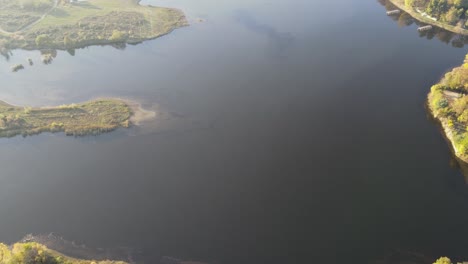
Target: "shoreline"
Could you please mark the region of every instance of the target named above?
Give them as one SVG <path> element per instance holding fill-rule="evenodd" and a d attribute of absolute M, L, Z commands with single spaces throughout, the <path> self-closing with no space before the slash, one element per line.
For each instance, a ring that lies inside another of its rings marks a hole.
<path fill-rule="evenodd" d="M 159 38 L 169 34 L 178 29 L 190 26 L 186 14 L 179 8 L 160 7 L 149 5 L 141 5 L 139 0 L 124 0 L 122 6 L 107 5 L 113 0 L 105 0 L 94 3 L 96 10 L 91 11 L 87 10 L 83 11 L 84 7 L 78 5 L 58 5 L 58 0 L 56 0 L 55 4 L 51 10 L 57 10 L 68 13 L 66 17 L 57 18 L 49 15 L 52 11 L 42 14 L 41 18 L 14 31 L 4 28 L 4 24 L 0 25 L 0 45 L 9 50 L 19 49 L 28 50 L 68 50 L 85 48 L 91 46 L 120 45 L 126 44 L 133 45 Z M 11 12 L 7 8 L 4 12 Z M 113 26 L 107 28 L 108 24 Z"/>
<path fill-rule="evenodd" d="M 142 106 L 142 104 L 136 101 L 128 99 L 118 98 L 103 98 L 106 99 L 120 100 L 127 104 L 130 109 L 131 109 L 132 113 L 129 119 L 130 123 L 135 126 L 139 126 L 143 123 L 150 120 L 155 119 L 158 115 L 159 114 L 155 111 L 145 110 Z"/>
<path fill-rule="evenodd" d="M 128 128 L 132 126 L 140 126 L 144 122 L 156 118 L 157 112 L 147 110 L 142 107 L 141 103 L 132 100 L 112 97 L 102 97 L 100 98 L 94 98 L 85 102 L 75 103 L 64 105 L 35 107 L 21 106 L 8 103 L 4 101 L 0 101 L 0 137 L 14 137 L 19 135 L 28 136 L 48 132 L 52 133 L 63 132 L 68 136 L 79 136 L 98 135 L 104 133 L 111 132 L 119 128 Z"/>
<path fill-rule="evenodd" d="M 419 21 L 420 22 L 440 28 L 451 32 L 456 34 L 467 35 L 468 37 L 468 29 L 465 29 L 440 22 L 432 20 L 423 16 L 417 12 L 412 8 L 410 8 L 406 7 L 404 3 L 400 3 L 400 1 L 398 0 L 387 0 L 391 3 L 397 8 L 408 14 L 413 18 Z"/>
<path fill-rule="evenodd" d="M 141 126 L 144 122 L 152 120 L 157 118 L 158 112 L 145 109 L 140 102 L 132 99 L 117 97 L 97 97 L 84 102 L 74 103 L 75 104 L 81 104 L 86 103 L 103 100 L 115 100 L 124 102 L 131 110 L 131 114 L 129 120 L 130 124 L 134 126 Z M 52 106 L 47 106 L 38 108 L 45 109 L 52 109 L 56 107 Z M 18 106 L 21 107 L 23 106 Z"/>
<path fill-rule="evenodd" d="M 466 141 L 461 142 L 468 136 L 468 124 L 465 120 L 459 121 L 460 113 L 453 112 L 453 102 L 467 95 L 465 91 L 460 91 L 458 87 L 446 87 L 445 83 L 448 75 L 453 74 L 467 74 L 466 72 L 459 73 L 460 69 L 468 66 L 468 55 L 463 65 L 449 70 L 430 90 L 426 99 L 426 106 L 430 116 L 441 129 L 441 133 L 448 142 L 450 150 L 459 163 L 468 166 L 468 145 Z M 388 0 L 387 4 L 390 3 L 403 12 L 409 15 L 414 19 L 420 22 L 457 34 L 468 36 L 468 30 L 436 21 L 422 15 L 412 7 L 407 7 L 402 0 Z M 442 101 L 446 104 L 443 106 L 437 105 Z M 438 104 L 434 105 L 434 101 Z"/>
<path fill-rule="evenodd" d="M 120 260 L 111 260 L 106 257 L 102 260 L 82 259 L 69 256 L 50 248 L 43 244 L 36 242 L 32 239 L 30 241 L 28 237 L 21 241 L 10 245 L 2 243 L 0 243 L 0 259 L 1 263 L 33 263 L 30 259 L 39 261 L 34 261 L 34 263 L 45 263 L 68 264 L 129 264 L 128 262 Z"/>
<path fill-rule="evenodd" d="M 95 101 L 104 100 L 115 100 L 123 102 L 131 109 L 131 115 L 129 119 L 131 125 L 138 126 L 142 125 L 145 122 L 154 119 L 158 116 L 158 112 L 149 110 L 143 108 L 142 104 L 136 100 L 131 99 L 127 98 L 117 97 L 110 97 L 104 96 L 102 97 L 95 97 L 89 100 L 84 102 L 76 103 L 74 104 L 80 104 L 87 103 Z M 40 107 L 38 108 L 54 108 L 54 106 Z M 21 107 L 23 106 L 18 106 Z"/>
<path fill-rule="evenodd" d="M 103 101 L 112 100 L 121 101 L 125 103 L 132 111 L 131 117 L 129 119 L 132 124 L 137 126 L 141 124 L 142 122 L 147 121 L 153 119 L 157 117 L 157 113 L 154 111 L 147 110 L 143 108 L 141 103 L 135 100 L 117 97 L 97 97 L 86 101 L 75 103 L 70 103 L 75 105 L 90 103 L 98 101 Z M 23 108 L 28 106 L 19 105 L 11 103 L 5 100 L 0 100 L 0 102 L 12 107 L 19 108 Z M 46 106 L 32 107 L 35 109 L 46 110 L 55 109 L 61 106 L 59 105 L 55 106 Z"/>
<path fill-rule="evenodd" d="M 468 157 L 463 156 L 457 148 L 454 142 L 454 132 L 448 125 L 447 120 L 446 118 L 442 118 L 435 114 L 435 113 L 434 109 L 430 106 L 429 99 L 432 94 L 432 91 L 428 96 L 428 100 L 426 104 L 426 106 L 429 111 L 430 116 L 437 124 L 440 128 L 441 129 L 441 133 L 444 138 L 448 143 L 450 147 L 450 150 L 455 157 L 460 161 L 465 162 L 463 163 L 468 164 Z"/>

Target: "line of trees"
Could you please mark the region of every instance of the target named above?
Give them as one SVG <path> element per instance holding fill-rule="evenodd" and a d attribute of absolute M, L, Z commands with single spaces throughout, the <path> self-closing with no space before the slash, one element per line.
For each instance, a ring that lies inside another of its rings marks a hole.
<path fill-rule="evenodd" d="M 468 0 L 405 0 L 405 5 L 409 7 L 416 7 L 425 11 L 429 15 L 439 20 L 453 25 L 457 24 L 460 20 L 468 18 Z M 465 26 L 463 23 L 461 26 Z"/>

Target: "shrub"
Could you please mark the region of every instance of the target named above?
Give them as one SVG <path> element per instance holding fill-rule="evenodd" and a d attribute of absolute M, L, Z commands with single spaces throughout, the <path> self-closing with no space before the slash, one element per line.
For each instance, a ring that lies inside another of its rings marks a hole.
<path fill-rule="evenodd" d="M 125 41 L 128 37 L 126 33 L 121 31 L 115 30 L 114 30 L 112 34 L 109 39 L 109 40 L 114 41 L 121 41 L 121 42 Z"/>
<path fill-rule="evenodd" d="M 454 124 L 453 120 L 448 120 L 447 125 L 451 128 L 455 127 L 454 126 Z"/>
<path fill-rule="evenodd" d="M 438 259 L 437 258 L 436 262 L 432 263 L 435 264 L 451 264 L 451 260 L 447 257 L 442 257 Z"/>
<path fill-rule="evenodd" d="M 35 41 L 37 46 L 40 47 L 41 47 L 51 44 L 52 40 L 51 39 L 48 35 L 43 34 L 38 36 L 37 36 Z"/>
<path fill-rule="evenodd" d="M 75 45 L 75 41 L 68 36 L 65 36 L 64 39 L 64 44 L 67 48 L 72 47 Z"/>
<path fill-rule="evenodd" d="M 414 0 L 405 0 L 405 6 L 410 7 L 412 7 L 414 4 Z"/>
<path fill-rule="evenodd" d="M 468 148 L 468 133 L 464 132 L 466 133 L 464 133 L 460 135 L 456 135 L 454 138 L 454 144 L 457 151 L 462 154 L 467 154 Z"/>
<path fill-rule="evenodd" d="M 445 98 L 442 91 L 435 86 L 433 86 L 430 98 L 430 105 L 433 110 L 440 110 L 448 107 L 448 102 Z"/>
<path fill-rule="evenodd" d="M 437 104 L 438 108 L 439 109 L 448 107 L 448 105 L 449 105 L 447 100 L 444 98 L 440 100 L 440 102 L 439 100 Z"/>

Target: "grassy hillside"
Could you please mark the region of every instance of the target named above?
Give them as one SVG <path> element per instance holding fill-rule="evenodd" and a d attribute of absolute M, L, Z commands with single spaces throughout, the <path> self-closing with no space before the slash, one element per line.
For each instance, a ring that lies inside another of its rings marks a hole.
<path fill-rule="evenodd" d="M 21 48 L 26 49 L 72 49 L 92 45 L 122 43 L 136 43 L 144 40 L 156 38 L 168 33 L 177 28 L 188 25 L 184 13 L 177 9 L 143 6 L 139 5 L 138 0 L 93 0 L 78 2 L 67 0 L 0 0 L 0 47 L 7 49 Z"/>
<path fill-rule="evenodd" d="M 10 137 L 18 135 L 29 135 L 38 134 L 44 132 L 64 132 L 68 135 L 78 136 L 92 134 L 98 134 L 115 130 L 120 127 L 128 127 L 132 113 L 131 109 L 125 102 L 114 99 L 103 99 L 79 104 L 67 105 L 55 107 L 39 108 L 19 107 L 0 102 L 0 137 Z"/>

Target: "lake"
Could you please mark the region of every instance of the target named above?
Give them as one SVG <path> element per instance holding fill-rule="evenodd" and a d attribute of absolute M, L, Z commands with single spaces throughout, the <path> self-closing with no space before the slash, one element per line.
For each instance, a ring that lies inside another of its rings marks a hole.
<path fill-rule="evenodd" d="M 301 263 L 396 263 L 409 254 L 418 254 L 432 260 L 445 254 L 456 260 L 468 260 L 468 188 L 437 125 L 428 116 L 425 104 L 430 87 L 450 69 L 461 64 L 468 49 L 447 43 L 443 33 L 428 38 L 417 33 L 417 25 L 394 20 L 386 15 L 386 8 L 376 0 L 345 0 L 329 1 L 307 0 L 198 0 L 148 0 L 143 3 L 181 8 L 186 12 L 192 25 L 155 40 L 119 48 L 95 46 L 70 52 L 60 51 L 50 66 L 39 63 L 39 51 L 13 51 L 10 59 L 0 58 L 0 98 L 13 104 L 33 106 L 59 105 L 108 96 L 132 99 L 158 114 L 157 118 L 138 127 L 103 135 L 77 138 L 56 134 L 0 139 L 0 239 L 11 244 L 27 234 L 55 234 L 93 248 L 129 248 L 141 263 L 158 263 L 162 256 L 220 264 Z M 25 62 L 30 56 L 36 64 L 16 73 L 10 73 L 10 65 Z"/>

